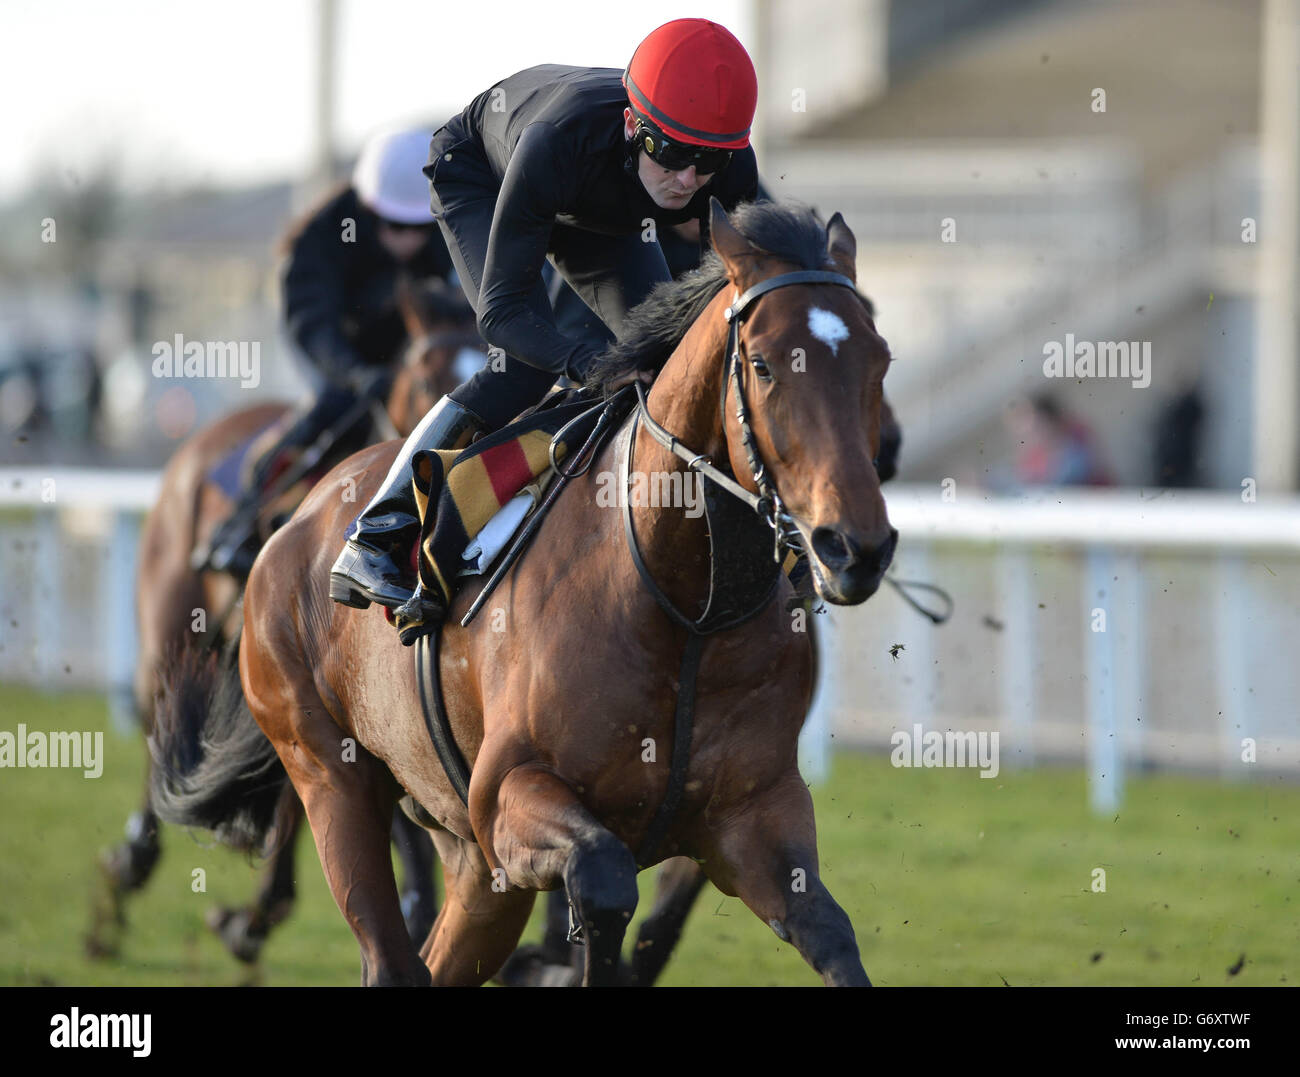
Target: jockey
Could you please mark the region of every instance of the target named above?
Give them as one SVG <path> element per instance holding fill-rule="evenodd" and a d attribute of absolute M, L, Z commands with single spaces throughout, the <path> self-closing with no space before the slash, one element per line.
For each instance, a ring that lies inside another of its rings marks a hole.
<path fill-rule="evenodd" d="M 215 530 L 209 546 L 195 551 L 194 568 L 212 567 L 246 577 L 257 550 L 256 508 L 275 461 L 288 449 L 306 447 L 364 398 L 377 398 L 387 390 L 391 366 L 407 338 L 396 300 L 399 273 L 418 278 L 450 278 L 453 265 L 429 209 L 427 183 L 421 172 L 429 150 L 427 129 L 379 134 L 366 144 L 356 164 L 350 184 L 308 217 L 286 241 L 290 248 L 282 289 L 287 330 L 307 363 L 313 394 L 296 412 L 287 430 L 272 450 L 264 454 L 232 515 Z"/>
<path fill-rule="evenodd" d="M 432 204 L 481 334 L 497 356 L 433 407 L 406 442 L 377 494 L 354 522 L 330 576 L 333 600 L 362 609 L 374 601 L 394 609 L 411 599 L 417 580 L 404 562 L 419 529 L 409 462 L 418 450 L 462 448 L 481 432 L 494 431 L 543 398 L 562 373 L 580 383 L 606 341 L 590 335 L 576 339 L 558 330 L 541 271 L 547 259 L 609 331 L 620 335 L 627 313 L 644 299 L 654 284 L 672 279 L 657 239 L 659 232 L 686 221 L 700 221 L 700 249 L 708 249 L 708 198 L 716 195 L 727 209 L 758 196 L 757 164 L 748 138 L 756 107 L 757 77 L 743 45 L 722 26 L 704 19 L 678 19 L 656 29 L 637 47 L 625 71 L 546 65 L 526 69 L 490 87 L 434 135 L 426 168 Z"/>

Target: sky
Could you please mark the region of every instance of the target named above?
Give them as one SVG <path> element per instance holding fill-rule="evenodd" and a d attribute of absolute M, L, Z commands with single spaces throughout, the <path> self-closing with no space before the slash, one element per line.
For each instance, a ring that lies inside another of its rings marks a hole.
<path fill-rule="evenodd" d="M 308 166 L 313 146 L 319 9 L 316 0 L 228 0 L 220 5 L 183 0 L 0 0 L 0 200 L 8 200 L 38 176 L 57 174 L 66 182 L 105 164 L 129 187 L 242 184 L 301 176 Z M 640 39 L 664 21 L 689 16 L 712 18 L 730 28 L 746 45 L 753 46 L 747 0 L 698 0 L 693 4 L 636 5 L 514 0 L 338 0 L 335 142 L 340 152 L 354 153 L 369 132 L 391 124 L 442 121 L 499 78 L 539 62 L 622 68 Z"/>

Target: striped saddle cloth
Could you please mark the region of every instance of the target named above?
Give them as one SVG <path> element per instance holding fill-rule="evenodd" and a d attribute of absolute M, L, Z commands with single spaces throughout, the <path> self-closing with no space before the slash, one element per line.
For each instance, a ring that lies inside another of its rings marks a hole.
<path fill-rule="evenodd" d="M 553 465 L 584 444 L 605 405 L 600 397 L 576 390 L 555 392 L 539 408 L 499 431 L 461 450 L 432 450 L 417 452 L 412 459 L 412 481 L 421 520 L 420 539 L 412 555 L 423 590 L 450 605 L 459 577 L 487 572 L 501 547 L 537 503 L 555 472 Z M 396 625 L 406 642 L 418 634 L 419 624 L 404 622 Z"/>

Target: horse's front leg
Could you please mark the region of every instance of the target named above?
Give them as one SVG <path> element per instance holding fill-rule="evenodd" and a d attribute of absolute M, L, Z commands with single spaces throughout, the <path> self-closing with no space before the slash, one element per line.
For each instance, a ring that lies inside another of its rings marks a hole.
<path fill-rule="evenodd" d="M 783 940 L 791 943 L 828 986 L 870 986 L 847 913 L 837 904 L 819 878 L 815 830 L 811 799 L 797 772 L 793 773 L 762 793 L 737 804 L 703 839 L 704 870 L 722 892 L 738 897 Z"/>
<path fill-rule="evenodd" d="M 628 848 L 590 814 L 567 783 L 539 765 L 529 763 L 512 768 L 495 788 L 471 789 L 471 813 L 480 844 L 491 850 L 499 883 L 512 889 L 549 890 L 563 884 L 574 907 L 585 943 L 584 986 L 617 986 L 622 942 L 638 901 L 636 861 Z M 492 773 L 492 763 L 480 756 L 475 772 Z"/>

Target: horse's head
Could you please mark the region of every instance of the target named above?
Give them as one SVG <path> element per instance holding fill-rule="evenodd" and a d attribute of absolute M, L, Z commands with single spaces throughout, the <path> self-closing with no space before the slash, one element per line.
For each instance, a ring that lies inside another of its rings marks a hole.
<path fill-rule="evenodd" d="M 744 309 L 738 331 L 739 377 L 759 458 L 807 549 L 816 589 L 823 599 L 836 604 L 858 604 L 874 594 L 893 555 L 899 534 L 889 523 L 876 465 L 881 448 L 884 413 L 882 383 L 891 360 L 887 344 L 877 332 L 868 306 L 856 289 L 832 283 L 794 283 L 763 294 Z M 741 233 L 715 198 L 711 204 L 711 238 L 729 279 L 728 304 L 759 283 L 782 274 L 806 270 L 830 270 L 856 281 L 854 236 L 838 212 L 824 230 L 824 250 L 812 250 L 808 243 L 800 261 L 774 255 Z M 729 385 L 723 421 L 732 470 L 748 486 L 755 486 L 738 419 L 734 385 Z M 738 213 L 741 228 L 764 207 Z"/>
<path fill-rule="evenodd" d="M 439 399 L 479 368 L 485 359 L 481 340 L 476 332 L 474 311 L 457 288 L 437 278 L 422 281 L 402 280 L 398 287 L 398 302 L 409 340 L 401 368 L 395 380 L 390 398 L 390 414 L 399 430 L 406 434 Z"/>

